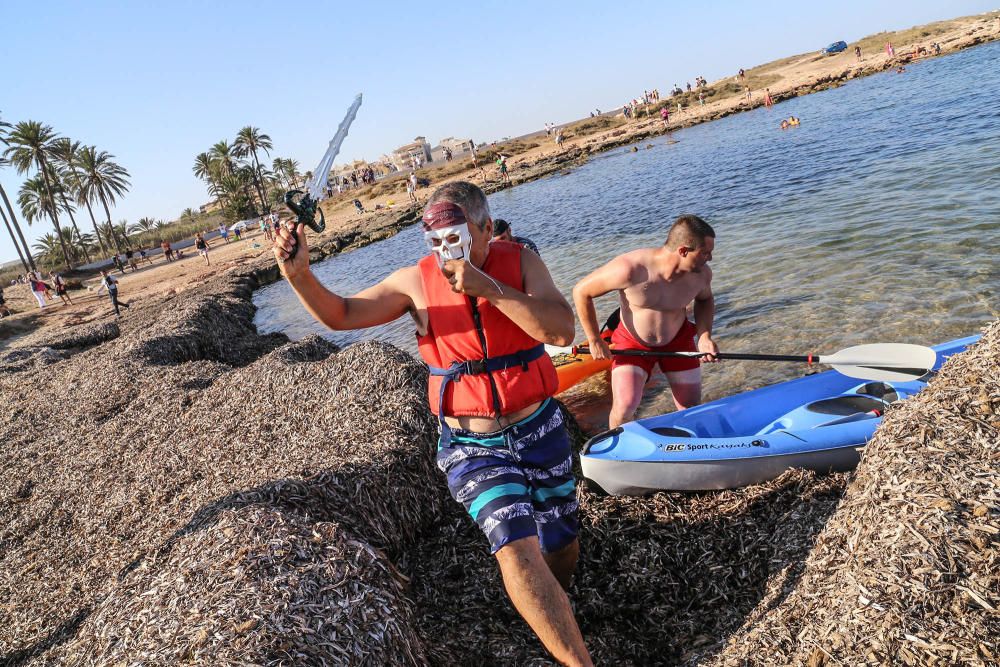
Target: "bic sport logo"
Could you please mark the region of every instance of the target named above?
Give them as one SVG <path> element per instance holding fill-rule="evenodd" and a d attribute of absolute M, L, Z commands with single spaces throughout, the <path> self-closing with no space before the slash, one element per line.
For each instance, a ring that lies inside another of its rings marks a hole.
<path fill-rule="evenodd" d="M 658 446 L 664 453 L 672 453 L 686 451 L 713 450 L 722 450 L 741 449 L 749 447 L 767 447 L 769 446 L 766 440 L 756 439 L 749 442 L 727 443 L 665 443 Z"/>

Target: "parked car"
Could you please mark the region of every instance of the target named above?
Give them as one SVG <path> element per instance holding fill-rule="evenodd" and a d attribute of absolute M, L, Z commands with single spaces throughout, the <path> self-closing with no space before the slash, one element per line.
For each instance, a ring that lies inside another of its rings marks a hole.
<path fill-rule="evenodd" d="M 848 45 L 845 41 L 839 41 L 832 43 L 824 49 L 823 49 L 822 53 L 826 55 L 832 55 L 846 50 Z"/>

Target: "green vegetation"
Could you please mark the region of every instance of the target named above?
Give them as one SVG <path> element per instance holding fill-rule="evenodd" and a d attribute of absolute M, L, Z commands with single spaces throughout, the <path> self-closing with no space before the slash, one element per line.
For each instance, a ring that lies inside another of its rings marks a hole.
<path fill-rule="evenodd" d="M 119 246 L 110 217 L 108 204 L 128 190 L 128 172 L 114 161 L 111 154 L 57 135 L 51 126 L 32 120 L 19 122 L 13 125 L 0 120 L 0 143 L 4 146 L 0 166 L 13 166 L 19 174 L 34 172 L 19 189 L 17 200 L 27 224 L 48 219 L 56 232 L 45 236 L 34 246 L 46 266 L 61 265 L 70 271 L 74 265 L 92 261 L 91 252 L 107 253 L 106 245 Z M 4 223 L 20 257 L 24 271 L 36 270 L 35 255 L 31 253 L 6 192 L 0 187 Z M 82 233 L 75 218 L 76 205 L 86 205 L 94 231 L 93 235 Z M 93 213 L 92 204 L 101 201 L 105 211 L 104 234 Z M 69 216 L 69 227 L 63 228 L 62 215 Z"/>
<path fill-rule="evenodd" d="M 271 138 L 255 127 L 246 126 L 238 132 L 232 145 L 226 140 L 219 141 L 208 150 L 194 157 L 193 174 L 205 181 L 209 192 L 222 214 L 222 219 L 230 223 L 268 213 L 281 203 L 285 191 L 301 186 L 303 177 L 299 172 L 298 161 L 275 157 L 269 170 L 261 163 L 260 154 L 270 155 L 273 145 Z"/>

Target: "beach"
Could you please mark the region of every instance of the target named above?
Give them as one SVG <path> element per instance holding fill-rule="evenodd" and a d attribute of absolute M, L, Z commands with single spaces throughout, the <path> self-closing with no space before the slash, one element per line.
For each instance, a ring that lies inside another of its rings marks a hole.
<path fill-rule="evenodd" d="M 857 62 L 851 48 L 831 57 L 810 52 L 747 69 L 748 83 L 765 82 L 776 102 L 836 87 L 850 80 L 878 73 L 910 61 L 914 47 L 940 43 L 942 56 L 1000 38 L 995 15 L 964 17 L 894 33 L 878 34 L 860 41 L 880 45 L 889 39 L 895 43 L 895 55 L 890 57 L 881 49 L 863 53 L 863 62 Z M 497 147 L 512 155 L 510 176 L 513 186 L 568 170 L 601 153 L 673 131 L 763 106 L 762 88 L 754 88 L 754 102 L 748 107 L 740 95 L 732 95 L 720 101 L 688 105 L 679 115 L 673 112 L 667 129 L 658 117 L 644 117 L 628 123 L 619 116 L 583 120 L 565 125 L 567 138 L 561 152 L 544 132 Z M 419 205 L 407 206 L 404 179 L 398 178 L 359 191 L 352 190 L 324 201 L 322 206 L 327 222 L 326 232 L 310 240 L 316 261 L 345 249 L 361 246 L 416 222 Z M 213 266 L 203 266 L 205 262 L 191 252 L 182 262 L 167 263 L 158 255 L 155 267 L 143 266 L 141 272 L 128 276 L 121 290 L 141 302 L 190 289 L 229 268 L 270 263 L 262 233 L 254 231 L 246 237 L 251 241 L 223 244 L 215 239 L 212 249 Z M 26 286 L 12 286 L 4 292 L 19 316 L 0 320 L 0 340 L 45 326 L 77 326 L 108 316 L 108 310 L 93 307 L 101 301 L 75 290 L 69 294 L 83 296 L 78 307 L 59 306 L 40 313 Z M 494 173 L 486 183 L 467 157 L 440 165 L 433 163 L 417 172 L 431 181 L 431 187 L 417 189 L 418 200 L 425 201 L 434 187 L 450 180 L 469 180 L 482 186 L 487 193 L 505 189 Z M 369 213 L 358 215 L 352 202 L 360 195 Z M 717 87 L 736 77 L 710 82 Z M 496 169 L 486 165 L 488 177 Z M 664 104 L 673 104 L 670 97 L 664 96 Z M 93 277 L 86 284 L 97 285 Z"/>
<path fill-rule="evenodd" d="M 501 592 L 500 577 L 476 527 L 451 499 L 435 463 L 438 425 L 427 409 L 426 367 L 393 346 L 375 340 L 339 347 L 314 335 L 294 342 L 281 333 L 260 334 L 254 323 L 253 293 L 281 277 L 260 231 L 240 241 L 212 244 L 210 265 L 195 253 L 121 274 L 121 298 L 134 306 L 118 320 L 106 298 L 86 289 L 70 290 L 76 305 L 37 309 L 23 285 L 4 290 L 19 315 L 0 320 L 0 449 L 0 519 L 0 664 L 468 664 L 549 664 L 547 654 Z M 996 664 L 1000 586 L 997 444 L 1000 440 L 1000 325 L 994 320 L 973 349 L 950 359 L 922 394 L 890 409 L 856 472 L 822 476 L 795 469 L 766 484 L 731 491 L 615 499 L 580 490 L 583 555 L 572 597 L 587 642 L 599 664 Z M 659 118 L 599 127 L 601 119 L 579 121 L 592 130 L 570 135 L 562 153 L 542 137 L 521 140 L 510 171 L 515 185 L 570 170 L 607 151 L 664 134 Z M 375 185 L 365 205 L 379 212 L 355 214 L 352 193 L 326 202 L 327 230 L 310 244 L 312 262 L 382 241 L 419 221 L 420 206 L 388 206 L 406 197 Z M 778 76 L 766 85 L 779 102 L 897 66 L 910 44 L 902 41 L 893 60 L 880 51 L 855 64 L 853 52 L 821 58 L 811 53 L 749 70 L 750 76 Z M 970 17 L 918 41 L 941 43 L 945 54 L 997 38 L 995 18 Z M 672 115 L 670 131 L 745 111 L 737 96 Z M 451 179 L 480 179 L 475 168 L 441 176 L 433 165 L 423 170 L 434 186 Z M 585 438 L 570 412 L 566 412 L 577 451 Z"/>

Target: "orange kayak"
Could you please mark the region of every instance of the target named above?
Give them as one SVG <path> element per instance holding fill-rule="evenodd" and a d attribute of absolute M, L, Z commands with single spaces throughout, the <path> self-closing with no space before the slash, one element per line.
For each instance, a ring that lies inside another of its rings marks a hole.
<path fill-rule="evenodd" d="M 610 369 L 612 360 L 595 360 L 587 351 L 586 347 L 576 349 L 572 354 L 560 354 L 553 356 L 553 362 L 556 367 L 558 382 L 557 394 L 561 393 L 582 381 L 598 373 Z M 611 332 L 606 331 L 601 335 L 610 342 Z"/>

